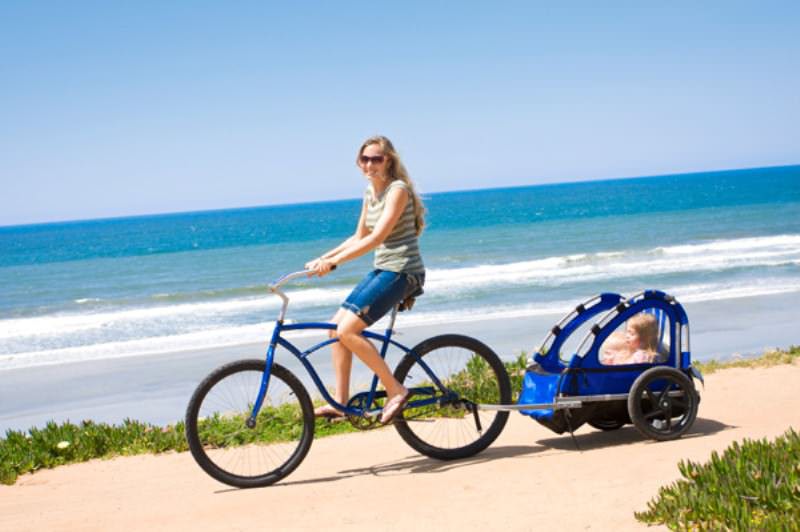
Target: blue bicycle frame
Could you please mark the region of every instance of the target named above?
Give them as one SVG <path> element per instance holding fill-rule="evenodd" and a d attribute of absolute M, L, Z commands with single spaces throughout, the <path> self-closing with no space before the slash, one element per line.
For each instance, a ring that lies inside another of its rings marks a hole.
<path fill-rule="evenodd" d="M 325 322 L 311 322 L 291 324 L 284 323 L 288 302 L 288 298 L 278 287 L 297 277 L 309 274 L 305 271 L 286 275 L 271 285 L 269 290 L 282 298 L 283 304 L 266 353 L 266 365 L 257 397 L 248 424 L 254 426 L 256 417 L 261 408 L 268 389 L 276 347 L 282 346 L 297 358 L 310 376 L 325 401 L 332 406 L 350 416 L 368 417 L 377 415 L 381 408 L 370 408 L 376 398 L 383 397 L 386 393 L 377 391 L 378 379 L 377 375 L 373 375 L 371 386 L 368 392 L 364 408 L 351 407 L 338 403 L 328 392 L 318 374 L 309 360 L 310 355 L 322 348 L 337 342 L 339 338 L 330 338 L 302 351 L 281 336 L 284 331 L 307 330 L 336 330 L 337 324 Z M 418 387 L 412 388 L 414 395 L 428 395 L 428 398 L 411 401 L 407 407 L 419 407 L 452 400 L 451 393 L 443 385 L 427 364 L 414 351 L 392 339 L 394 323 L 399 308 L 395 307 L 392 311 L 389 324 L 383 335 L 365 329 L 361 334 L 366 338 L 382 342 L 380 355 L 384 361 L 390 344 L 412 356 L 443 395 L 439 397 L 434 397 L 435 391 L 432 387 Z"/>

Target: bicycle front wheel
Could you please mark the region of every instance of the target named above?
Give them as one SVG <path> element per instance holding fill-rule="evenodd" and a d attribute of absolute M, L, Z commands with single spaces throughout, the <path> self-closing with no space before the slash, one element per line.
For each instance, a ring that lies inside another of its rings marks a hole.
<path fill-rule="evenodd" d="M 476 410 L 477 404 L 511 404 L 511 387 L 507 372 L 501 360 L 489 347 L 474 338 L 458 335 L 444 335 L 425 340 L 412 350 L 419 356 L 406 355 L 395 370 L 395 376 L 406 388 L 418 390 L 405 410 L 399 414 L 394 424 L 402 439 L 421 454 L 445 460 L 469 457 L 485 449 L 498 437 L 508 420 L 509 412 Z M 443 386 L 444 390 L 439 388 L 422 366 L 421 362 L 427 366 Z M 428 402 L 423 406 L 414 406 L 415 403 Z"/>
<path fill-rule="evenodd" d="M 200 384 L 190 400 L 186 414 L 186 434 L 191 453 L 202 469 L 215 479 L 232 486 L 244 488 L 266 486 L 274 483 L 288 475 L 302 462 L 312 443 L 315 422 L 311 400 L 302 384 L 291 372 L 277 364 L 273 364 L 267 394 L 254 424 L 248 422 L 259 391 L 265 367 L 264 360 L 241 360 L 223 366 L 214 371 Z"/>

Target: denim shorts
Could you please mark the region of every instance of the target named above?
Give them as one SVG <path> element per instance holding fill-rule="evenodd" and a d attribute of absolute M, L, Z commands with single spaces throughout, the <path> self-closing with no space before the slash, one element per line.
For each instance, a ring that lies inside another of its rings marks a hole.
<path fill-rule="evenodd" d="M 408 297 L 416 297 L 423 292 L 422 287 L 424 283 L 425 274 L 412 274 L 400 273 L 376 269 L 367 274 L 363 280 L 356 286 L 341 305 L 341 307 L 351 311 L 364 321 L 369 327 L 386 314 L 395 306 Z"/>

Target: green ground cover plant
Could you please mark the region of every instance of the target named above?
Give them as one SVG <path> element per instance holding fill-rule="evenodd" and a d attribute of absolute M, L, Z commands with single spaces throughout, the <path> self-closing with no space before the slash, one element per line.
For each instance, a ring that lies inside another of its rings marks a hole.
<path fill-rule="evenodd" d="M 722 369 L 733 368 L 746 368 L 769 367 L 786 364 L 793 364 L 800 359 L 800 346 L 791 345 L 788 349 L 776 349 L 770 350 L 757 357 L 735 358 L 722 361 L 712 360 L 705 362 L 693 362 L 693 365 L 699 369 L 704 375 L 710 374 Z"/>
<path fill-rule="evenodd" d="M 648 511 L 635 513 L 637 519 L 648 524 L 660 524 L 679 530 L 800 530 L 800 436 L 792 428 L 772 443 L 765 440 L 745 440 L 741 443 L 733 443 L 720 455 L 714 452 L 707 463 L 701 464 L 682 460 L 678 467 L 683 479 L 659 490 L 658 496 L 648 503 Z M 758 368 L 797 363 L 800 358 L 800 346 L 791 346 L 787 349 L 771 350 L 756 358 L 738 358 L 721 361 L 714 360 L 693 364 L 705 375 L 729 368 Z"/>
<path fill-rule="evenodd" d="M 162 427 L 127 419 L 121 425 L 84 421 L 79 424 L 49 422 L 42 428 L 32 428 L 27 431 L 7 431 L 5 438 L 0 438 L 0 483 L 9 485 L 14 484 L 19 475 L 62 465 L 87 461 L 92 459 L 149 453 L 178 452 L 188 451 L 183 422 Z M 297 417 L 297 413 L 283 410 L 272 416 L 275 422 L 259 424 L 257 430 L 240 433 L 246 436 L 236 443 L 245 444 L 255 441 L 279 441 L 284 432 L 299 429 L 299 425 L 292 427 L 289 421 Z M 214 442 L 214 435 L 231 433 L 222 429 L 229 423 L 236 423 L 235 418 L 214 418 L 201 421 L 201 429 Z M 318 419 L 315 432 L 317 438 L 356 430 L 347 423 L 330 423 Z"/>
<path fill-rule="evenodd" d="M 635 513 L 637 520 L 650 524 L 661 524 L 677 530 L 800 530 L 800 434 L 791 429 L 771 442 L 765 440 L 745 440 L 741 443 L 735 442 L 720 455 L 713 451 L 709 461 L 704 464 L 681 460 L 678 467 L 682 478 L 669 486 L 661 488 L 656 498 L 649 502 L 647 511 Z"/>
<path fill-rule="evenodd" d="M 7 431 L 5 437 L 0 439 L 0 483 L 13 484 L 19 475 L 57 466 L 100 458 L 147 453 L 182 452 L 188 449 L 184 434 L 184 422 L 163 427 L 127 419 L 122 424 L 116 425 L 84 421 L 79 424 L 49 422 L 42 428 L 32 428 L 27 431 Z M 800 356 L 800 347 L 792 346 L 787 350 L 769 351 L 759 358 L 697 364 L 705 374 L 729 367 L 761 367 L 795 362 Z M 275 441 L 290 419 L 298 419 L 297 412 L 282 412 L 273 424 L 259 424 L 259 432 L 240 444 L 258 440 Z M 512 400 L 516 401 L 521 388 L 527 362 L 523 352 L 513 361 L 505 364 L 511 381 Z M 466 367 L 464 374 L 455 376 L 476 390 L 489 389 L 482 385 L 484 378 L 490 378 L 490 373 L 477 362 Z M 315 438 L 357 431 L 348 422 L 331 423 L 318 419 L 315 429 Z M 222 433 L 222 424 L 232 422 L 230 418 L 204 420 L 202 429 L 210 434 Z M 448 415 L 447 410 L 437 415 Z M 490 400 L 488 396 L 477 400 Z"/>
<path fill-rule="evenodd" d="M 50 421 L 42 428 L 32 428 L 27 431 L 7 431 L 5 438 L 0 438 L 0 483 L 9 485 L 14 484 L 19 475 L 57 466 L 101 458 L 148 453 L 181 452 L 188 450 L 184 432 L 185 428 L 183 421 L 162 427 L 133 420 L 127 419 L 121 424 L 115 425 L 87 420 L 77 424 L 66 422 L 60 424 Z M 277 407 L 260 413 L 271 422 L 257 424 L 257 430 L 238 433 L 242 436 L 238 442 L 221 441 L 222 434 L 230 434 L 231 430 L 223 430 L 226 424 L 235 423 L 241 425 L 242 421 L 234 416 L 210 418 L 201 421 L 200 430 L 211 442 L 215 442 L 215 435 L 220 435 L 217 442 L 221 446 L 233 444 L 245 444 L 257 441 L 278 441 L 288 432 L 300 429 L 298 408 Z M 331 435 L 357 431 L 350 423 L 344 422 L 331 423 L 318 419 L 315 428 L 315 437 L 325 437 Z M 512 388 L 516 394 L 520 387 L 525 365 L 525 358 L 522 354 L 517 360 L 506 365 L 512 380 Z M 483 389 L 482 385 L 485 369 L 474 363 L 466 369 L 467 374 L 456 377 L 463 380 L 470 380 L 470 386 Z"/>
<path fill-rule="evenodd" d="M 0 483 L 13 484 L 19 474 L 31 472 L 44 468 L 50 468 L 65 464 L 86 461 L 94 458 L 138 454 L 149 452 L 157 453 L 172 450 L 184 451 L 188 449 L 183 433 L 184 429 L 183 423 L 161 427 L 126 419 L 121 425 L 113 425 L 83 421 L 78 425 L 68 422 L 57 424 L 51 421 L 43 428 L 32 428 L 27 432 L 7 431 L 6 437 L 0 440 Z"/>

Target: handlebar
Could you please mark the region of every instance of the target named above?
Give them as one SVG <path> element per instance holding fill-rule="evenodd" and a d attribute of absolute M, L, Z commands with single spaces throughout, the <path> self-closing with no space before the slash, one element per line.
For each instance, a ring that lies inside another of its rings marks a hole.
<path fill-rule="evenodd" d="M 298 271 L 287 274 L 284 275 L 272 283 L 268 285 L 269 290 L 274 292 L 277 289 L 284 284 L 296 278 L 309 275 L 312 272 L 309 270 L 301 270 L 303 271 Z"/>
<path fill-rule="evenodd" d="M 301 270 L 284 275 L 269 285 L 269 290 L 280 297 L 283 301 L 281 311 L 280 311 L 278 320 L 282 322 L 284 320 L 289 300 L 285 293 L 280 290 L 280 287 L 290 281 L 303 276 L 308 276 L 314 272 L 311 270 Z M 336 265 L 331 267 L 331 271 L 336 269 Z"/>
<path fill-rule="evenodd" d="M 314 272 L 311 270 L 302 270 L 286 274 L 269 285 L 269 289 L 273 292 L 283 285 L 290 281 L 303 276 L 307 276 Z M 333 264 L 331 271 L 335 270 L 337 266 Z"/>

